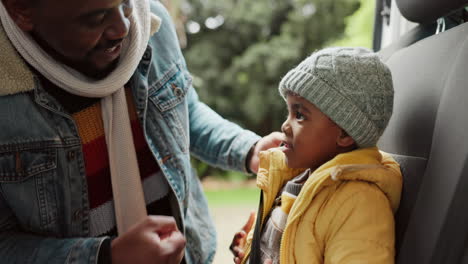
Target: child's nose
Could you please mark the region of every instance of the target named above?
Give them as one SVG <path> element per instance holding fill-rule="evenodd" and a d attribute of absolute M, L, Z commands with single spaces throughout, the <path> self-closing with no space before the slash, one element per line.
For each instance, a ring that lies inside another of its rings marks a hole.
<path fill-rule="evenodd" d="M 282 124 L 281 129 L 281 131 L 285 134 L 287 135 L 290 134 L 290 130 L 291 128 L 288 121 L 290 120 L 288 119 Z"/>

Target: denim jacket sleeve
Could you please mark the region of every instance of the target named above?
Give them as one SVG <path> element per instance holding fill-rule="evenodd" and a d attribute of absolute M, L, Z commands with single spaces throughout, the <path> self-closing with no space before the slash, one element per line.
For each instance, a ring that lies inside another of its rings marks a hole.
<path fill-rule="evenodd" d="M 190 137 L 190 146 L 192 154 L 198 158 L 210 164 L 224 169 L 237 170 L 246 172 L 246 158 L 250 148 L 261 138 L 253 132 L 243 129 L 237 125 L 224 119 L 206 105 L 198 100 L 198 96 L 195 90 L 191 88 L 188 95 L 189 107 Z"/>
<path fill-rule="evenodd" d="M 245 163 L 247 154 L 251 147 L 260 137 L 249 131 L 243 129 L 237 125 L 224 119 L 203 103 L 199 101 L 198 95 L 195 90 L 191 85 L 187 85 L 187 102 L 188 106 L 190 149 L 192 155 L 212 165 L 225 169 L 245 171 Z M 158 56 L 162 68 L 166 67 L 170 64 L 177 63 L 183 72 L 188 72 L 186 63 L 181 50 L 175 47 L 179 46 L 176 33 L 170 17 L 168 13 L 159 1 L 151 1 L 152 5 L 152 11 L 157 15 L 162 18 L 163 23 L 160 29 L 153 39 L 153 44 L 155 52 Z"/>
<path fill-rule="evenodd" d="M 101 243 L 105 240 L 105 237 L 95 238 L 56 238 L 43 236 L 36 234 L 23 232 L 19 229 L 19 225 L 7 205 L 0 189 L 0 262 L 3 263 L 87 263 L 97 263 L 97 259 Z"/>

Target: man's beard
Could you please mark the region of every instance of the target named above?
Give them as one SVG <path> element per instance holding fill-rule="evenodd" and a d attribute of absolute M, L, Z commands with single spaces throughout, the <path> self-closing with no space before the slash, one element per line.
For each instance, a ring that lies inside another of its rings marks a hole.
<path fill-rule="evenodd" d="M 71 60 L 67 58 L 48 45 L 48 43 L 44 41 L 38 36 L 34 32 L 31 34 L 33 38 L 41 47 L 45 51 L 53 58 L 57 61 L 71 68 L 92 79 L 99 80 L 106 78 L 118 65 L 120 57 L 114 61 L 104 68 L 99 69 L 88 60 L 82 61 L 77 61 Z M 97 46 L 90 51 L 86 57 L 91 58 L 91 53 L 97 49 L 102 48 L 101 44 L 100 46 Z M 116 42 L 122 42 L 124 39 L 120 39 L 107 44 L 106 46 L 110 46 L 115 45 Z"/>

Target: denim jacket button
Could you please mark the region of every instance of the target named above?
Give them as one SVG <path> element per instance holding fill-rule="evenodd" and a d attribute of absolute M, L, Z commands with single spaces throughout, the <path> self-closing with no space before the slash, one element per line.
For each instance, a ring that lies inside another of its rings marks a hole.
<path fill-rule="evenodd" d="M 182 89 L 178 87 L 177 87 L 174 92 L 175 92 L 175 95 L 179 97 L 182 95 Z"/>
<path fill-rule="evenodd" d="M 75 159 L 75 151 L 71 150 L 73 151 L 68 151 L 67 156 L 68 161 L 71 161 Z"/>
<path fill-rule="evenodd" d="M 181 88 L 177 86 L 174 83 L 170 86 L 172 86 L 174 93 L 177 97 L 180 97 L 181 96 L 183 92 Z"/>
<path fill-rule="evenodd" d="M 76 221 L 80 220 L 82 216 L 82 211 L 81 209 L 77 209 L 73 214 L 73 220 Z"/>

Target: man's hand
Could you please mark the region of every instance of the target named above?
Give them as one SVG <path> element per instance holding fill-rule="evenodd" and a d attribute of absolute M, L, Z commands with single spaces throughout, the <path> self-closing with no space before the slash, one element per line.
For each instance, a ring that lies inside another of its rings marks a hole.
<path fill-rule="evenodd" d="M 259 158 L 258 156 L 259 152 L 265 150 L 279 146 L 281 142 L 285 140 L 285 136 L 283 133 L 277 132 L 272 132 L 272 133 L 260 139 L 255 146 L 252 153 L 250 161 L 248 162 L 250 171 L 257 173 L 259 164 Z"/>
<path fill-rule="evenodd" d="M 247 235 L 250 231 L 254 223 L 255 217 L 255 212 L 252 211 L 250 214 L 248 219 L 246 223 L 242 228 L 241 231 L 237 232 L 234 236 L 231 244 L 229 248 L 233 254 L 234 256 L 234 263 L 238 264 L 240 264 L 245 255 L 245 251 L 244 253 L 243 248 L 245 244 Z"/>
<path fill-rule="evenodd" d="M 112 264 L 135 264 L 158 263 L 179 264 L 184 256 L 184 250 L 186 241 L 182 234 L 178 229 L 174 218 L 166 216 L 149 216 L 141 222 L 134 226 L 128 231 L 112 241 L 111 246 Z"/>

